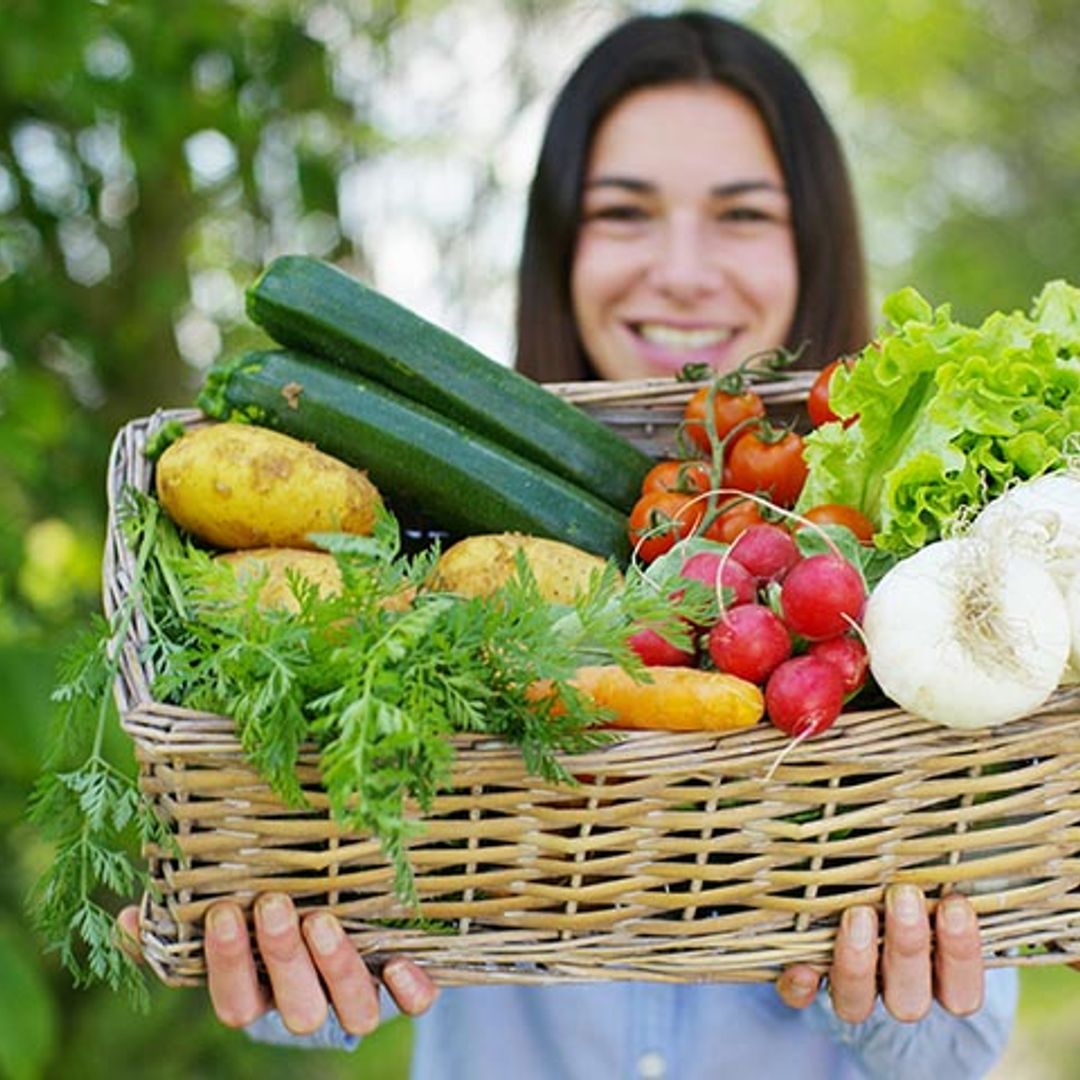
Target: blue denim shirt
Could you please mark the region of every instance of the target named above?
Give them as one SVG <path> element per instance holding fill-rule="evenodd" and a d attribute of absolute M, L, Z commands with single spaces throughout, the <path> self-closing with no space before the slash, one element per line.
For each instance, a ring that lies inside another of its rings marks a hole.
<path fill-rule="evenodd" d="M 869 1020 L 853 1026 L 835 1017 L 826 992 L 804 1011 L 784 1006 L 772 984 L 659 984 L 638 982 L 594 983 L 548 986 L 497 985 L 443 989 L 430 1011 L 414 1021 L 413 1080 L 558 1080 L 705 1080 L 742 1075 L 760 1080 L 973 1079 L 986 1074 L 1004 1051 L 1016 1009 L 1017 977 L 1014 968 L 987 972 L 985 1007 L 971 1018 L 955 1018 L 936 1005 L 921 1022 L 905 1024 L 892 1019 L 879 1002 Z M 333 1015 L 314 1037 L 293 1037 L 272 1011 L 246 1029 L 254 1039 L 293 1045 L 354 1047 L 359 1040 L 343 1032 Z M 383 1013 L 388 1017 L 395 1010 L 383 993 Z"/>

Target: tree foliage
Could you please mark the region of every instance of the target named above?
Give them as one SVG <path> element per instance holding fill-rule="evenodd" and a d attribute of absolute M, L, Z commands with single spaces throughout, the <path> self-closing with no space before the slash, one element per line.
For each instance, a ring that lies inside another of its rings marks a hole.
<path fill-rule="evenodd" d="M 855 0 L 800 0 L 792 5 L 761 5 L 759 24 L 804 62 L 842 131 L 859 186 L 866 233 L 878 294 L 911 283 L 935 302 L 952 302 L 958 316 L 973 321 L 995 309 L 1023 309 L 1048 279 L 1075 277 L 1080 258 L 1080 217 L 1072 187 L 1080 166 L 1080 127 L 1075 123 L 1076 56 L 1080 46 L 1080 23 L 1069 0 L 994 0 L 940 3 L 898 1 L 866 5 Z"/>

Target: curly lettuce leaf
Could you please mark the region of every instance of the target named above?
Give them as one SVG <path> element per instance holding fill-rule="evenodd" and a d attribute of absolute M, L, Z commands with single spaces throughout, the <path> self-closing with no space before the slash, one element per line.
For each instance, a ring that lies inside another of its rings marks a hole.
<path fill-rule="evenodd" d="M 993 313 L 977 328 L 953 321 L 949 304 L 934 308 L 914 289 L 906 288 L 888 297 L 883 310 L 892 327 L 865 348 L 850 368 L 837 370 L 830 387 L 830 404 L 840 416 L 859 416 L 851 426 L 828 423 L 807 437 L 808 479 L 798 507 L 838 501 L 857 507 L 876 524 L 878 547 L 904 555 L 943 535 L 952 520 L 985 504 L 1016 479 L 1025 479 L 1060 466 L 1069 434 L 1080 431 L 1080 290 L 1062 281 L 1047 283 L 1028 313 Z"/>

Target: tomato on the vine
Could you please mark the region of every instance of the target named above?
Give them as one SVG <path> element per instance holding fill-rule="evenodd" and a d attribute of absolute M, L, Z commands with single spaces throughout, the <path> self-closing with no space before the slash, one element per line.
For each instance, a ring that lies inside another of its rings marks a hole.
<path fill-rule="evenodd" d="M 711 452 L 712 446 L 707 424 L 710 406 L 715 426 L 717 439 L 723 440 L 738 426 L 751 420 L 765 416 L 765 406 L 760 396 L 751 391 L 729 393 L 711 386 L 704 386 L 694 393 L 684 408 L 684 431 L 704 451 Z"/>
<path fill-rule="evenodd" d="M 720 506 L 715 516 L 704 529 L 703 536 L 711 540 L 730 545 L 740 534 L 753 525 L 761 524 L 763 520 L 757 504 L 748 499 L 736 498 L 727 501 Z"/>
<path fill-rule="evenodd" d="M 808 472 L 803 453 L 803 439 L 793 431 L 777 431 L 763 427 L 756 430 L 750 430 L 739 436 L 730 450 L 728 460 L 729 480 L 734 487 L 747 492 L 760 492 L 768 496 L 773 503 L 783 507 L 792 507 L 799 496 Z"/>
<path fill-rule="evenodd" d="M 702 460 L 663 460 L 656 463 L 646 474 L 641 485 L 641 495 L 654 491 L 664 491 L 688 494 L 696 494 L 708 491 L 711 486 L 711 476 L 709 464 Z"/>
<path fill-rule="evenodd" d="M 821 504 L 803 512 L 802 517 L 817 525 L 840 525 L 848 528 L 862 544 L 868 544 L 872 542 L 875 529 L 873 523 L 856 508 L 842 504 Z M 805 528 L 806 526 L 798 524 L 796 528 Z"/>
<path fill-rule="evenodd" d="M 694 501 L 692 496 L 666 491 L 654 491 L 642 495 L 631 510 L 629 518 L 629 537 L 639 559 L 645 562 L 650 562 L 667 551 L 679 540 L 693 533 L 700 523 L 706 509 L 706 499 Z"/>
<path fill-rule="evenodd" d="M 843 419 L 832 410 L 829 397 L 832 375 L 841 364 L 848 368 L 853 361 L 849 358 L 842 357 L 832 361 L 821 370 L 812 384 L 807 399 L 807 410 L 810 420 L 814 427 L 818 427 L 826 423 Z M 845 426 L 853 422 L 857 417 L 850 417 L 843 420 Z"/>

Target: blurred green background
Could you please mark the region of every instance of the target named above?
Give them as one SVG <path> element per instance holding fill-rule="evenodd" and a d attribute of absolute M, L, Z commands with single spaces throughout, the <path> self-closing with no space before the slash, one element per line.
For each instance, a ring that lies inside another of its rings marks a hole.
<path fill-rule="evenodd" d="M 391 1022 L 354 1055 L 258 1047 L 214 1022 L 203 992 L 155 989 L 150 1016 L 135 1019 L 124 1000 L 102 991 L 75 991 L 53 960 L 42 956 L 24 915 L 24 895 L 50 853 L 23 821 L 23 808 L 43 751 L 58 653 L 97 606 L 107 448 L 119 424 L 159 406 L 189 405 L 206 364 L 254 335 L 243 314 L 243 290 L 269 255 L 298 250 L 336 260 L 500 359 L 507 357 L 524 193 L 551 95 L 583 48 L 638 4 L 534 0 L 2 0 L 5 31 L 0 37 L 0 683 L 7 704 L 0 715 L 0 1069 L 2 1077 L 210 1077 L 246 1074 L 397 1078 L 407 1069 L 410 1033 L 406 1021 Z M 770 4 L 745 1 L 710 5 L 765 30 L 803 64 L 842 132 L 861 197 L 875 296 L 907 283 L 971 320 L 997 308 L 1024 307 L 1048 278 L 1080 276 L 1079 127 L 1075 116 L 1080 19 L 1071 0 L 794 0 Z M 1049 1080 L 1080 1075 L 1080 1040 L 1070 1015 L 1080 1001 L 1080 974 L 1056 968 L 1025 972 L 1021 1027 L 997 1076 Z M 120 738 L 112 752 L 130 767 Z"/>

